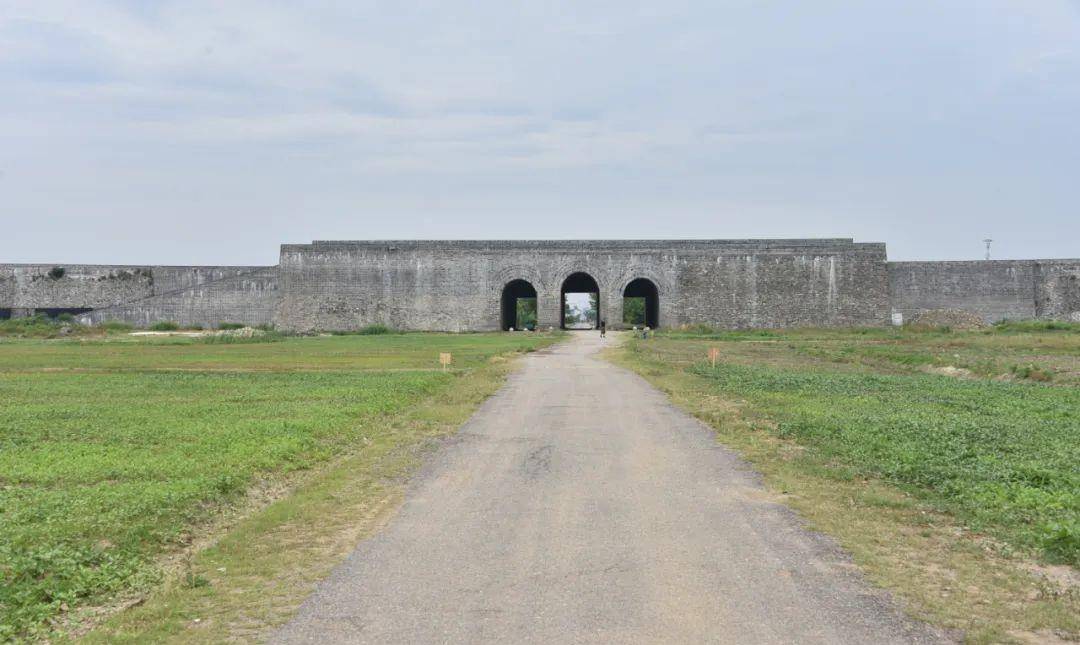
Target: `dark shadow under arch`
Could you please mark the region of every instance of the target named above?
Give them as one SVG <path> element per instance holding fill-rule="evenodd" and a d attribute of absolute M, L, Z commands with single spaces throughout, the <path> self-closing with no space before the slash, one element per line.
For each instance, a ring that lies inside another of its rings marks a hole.
<path fill-rule="evenodd" d="M 596 304 L 595 313 L 595 320 L 589 320 L 592 328 L 599 328 L 599 322 L 602 316 L 599 301 L 600 290 L 598 284 L 594 278 L 585 272 L 576 272 L 567 277 L 563 282 L 560 294 L 560 326 L 564 329 L 568 328 L 566 319 L 567 309 L 567 294 L 590 294 L 594 296 Z"/>
<path fill-rule="evenodd" d="M 506 284 L 502 290 L 501 303 L 501 327 L 504 331 L 511 329 L 536 328 L 536 306 L 537 292 L 531 283 L 522 279 L 515 279 Z M 524 302 L 519 308 L 519 301 L 528 301 L 532 303 Z M 527 314 L 531 309 L 531 317 Z M 519 320 L 519 318 L 526 318 L 526 320 Z"/>
<path fill-rule="evenodd" d="M 624 318 L 623 323 L 627 325 L 647 326 L 654 329 L 659 326 L 659 297 L 658 288 L 651 280 L 644 278 L 638 278 L 628 283 L 623 292 L 623 302 Z M 631 314 L 639 314 L 631 320 Z M 629 301 L 635 299 L 634 303 Z"/>

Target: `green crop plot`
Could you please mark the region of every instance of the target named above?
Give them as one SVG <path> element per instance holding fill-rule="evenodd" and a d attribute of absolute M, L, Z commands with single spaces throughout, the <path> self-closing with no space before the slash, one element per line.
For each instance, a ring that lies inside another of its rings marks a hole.
<path fill-rule="evenodd" d="M 679 405 L 716 428 L 718 440 L 739 451 L 762 473 L 770 489 L 817 528 L 837 538 L 871 580 L 903 598 L 914 616 L 960 632 L 966 642 L 1036 642 L 1051 632 L 1069 640 L 1080 636 L 1080 590 L 1073 581 L 1080 558 L 1080 326 L 1073 323 L 1009 323 L 971 332 L 933 329 L 668 330 L 649 340 L 634 339 L 611 357 L 653 381 Z M 707 356 L 713 347 L 718 354 L 715 369 Z"/>
<path fill-rule="evenodd" d="M 967 523 L 1021 547 L 1034 548 L 1051 561 L 1080 564 L 1080 386 L 1080 328 L 1064 324 L 1054 327 L 1015 324 L 982 331 L 962 332 L 877 329 L 722 332 L 674 332 L 651 343 L 636 342 L 632 347 L 641 358 L 679 367 L 708 381 L 717 393 L 750 403 L 753 409 L 776 422 L 776 434 L 810 447 L 822 462 L 842 465 L 850 472 L 877 476 L 903 486 L 960 516 Z M 708 346 L 720 346 L 721 362 L 713 369 L 705 361 Z"/>
<path fill-rule="evenodd" d="M 534 349 L 554 340 L 542 334 L 408 334 L 284 339 L 263 343 L 209 344 L 194 338 L 0 341 L 0 578 L 0 641 L 46 633 L 48 621 L 62 612 L 122 591 L 156 582 L 155 556 L 187 542 L 191 528 L 207 520 L 256 482 L 319 464 L 334 455 L 388 440 L 391 418 L 488 362 L 494 355 Z M 438 352 L 452 352 L 454 363 L 445 373 L 438 364 Z"/>
<path fill-rule="evenodd" d="M 776 433 L 812 447 L 823 461 L 842 464 L 857 474 L 870 474 L 903 485 L 957 514 L 970 526 L 1026 547 L 1038 548 L 1050 561 L 1080 563 L 1080 389 L 924 375 L 876 375 L 782 370 L 719 364 L 715 369 L 702 365 L 693 370 L 726 393 L 753 401 L 777 423 Z"/>

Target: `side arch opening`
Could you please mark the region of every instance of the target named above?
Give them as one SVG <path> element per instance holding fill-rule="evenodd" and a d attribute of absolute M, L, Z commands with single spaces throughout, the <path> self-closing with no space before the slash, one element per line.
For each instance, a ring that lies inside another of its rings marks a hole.
<path fill-rule="evenodd" d="M 506 284 L 502 290 L 501 303 L 501 327 L 504 331 L 512 329 L 519 330 L 525 329 L 534 330 L 537 323 L 537 292 L 533 285 L 524 279 L 516 279 Z"/>
<path fill-rule="evenodd" d="M 654 329 L 659 326 L 659 295 L 657 287 L 652 281 L 645 278 L 638 278 L 628 283 L 623 292 L 623 324 L 629 326 L 647 326 Z"/>

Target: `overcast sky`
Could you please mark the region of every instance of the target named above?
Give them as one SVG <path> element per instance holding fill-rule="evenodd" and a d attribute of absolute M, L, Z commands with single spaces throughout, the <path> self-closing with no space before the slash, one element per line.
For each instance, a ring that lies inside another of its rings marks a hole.
<path fill-rule="evenodd" d="M 0 261 L 196 264 L 274 264 L 280 243 L 323 239 L 444 238 L 657 238 L 844 237 L 888 243 L 890 259 L 970 259 L 982 257 L 982 238 L 993 236 L 995 258 L 1080 257 L 1080 0 L 833 2 L 696 1 L 528 2 L 127 2 L 4 0 L 0 8 Z"/>

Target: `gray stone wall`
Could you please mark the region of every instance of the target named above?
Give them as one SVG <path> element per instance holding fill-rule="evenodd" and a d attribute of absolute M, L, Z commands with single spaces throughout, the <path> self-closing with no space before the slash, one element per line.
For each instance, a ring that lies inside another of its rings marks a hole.
<path fill-rule="evenodd" d="M 465 331 L 500 329 L 502 287 L 516 279 L 528 280 L 537 291 L 539 322 L 543 327 L 560 325 L 561 283 L 574 272 L 588 273 L 599 285 L 601 316 L 615 329 L 622 323 L 622 290 L 635 278 L 648 278 L 659 291 L 659 323 L 664 328 L 697 323 L 724 328 L 881 325 L 897 312 L 906 319 L 923 310 L 964 308 L 988 320 L 1038 318 L 1080 320 L 1080 260 L 1038 260 L 954 262 L 887 262 L 883 243 L 855 243 L 849 239 L 810 240 L 448 241 L 340 241 L 282 245 L 279 267 L 212 267 L 28 264 L 0 265 L 0 315 L 24 315 L 37 309 L 90 308 L 80 319 L 92 323 L 116 319 L 142 326 L 162 320 L 213 327 L 221 322 L 275 325 L 286 330 L 349 330 L 377 323 L 403 329 Z M 58 265 L 64 275 L 48 275 Z"/>
<path fill-rule="evenodd" d="M 184 326 L 199 325 L 209 328 L 224 322 L 252 325 L 267 325 L 272 323 L 279 296 L 277 287 L 278 267 L 245 267 L 242 271 L 220 271 L 217 278 L 202 281 L 189 286 L 168 290 L 125 304 L 97 309 L 78 317 L 80 321 L 91 324 L 114 320 L 124 321 L 137 326 L 147 326 L 157 321 L 172 321 Z"/>
<path fill-rule="evenodd" d="M 151 295 L 154 290 L 154 279 L 151 268 L 136 266 L 70 265 L 21 264 L 17 265 L 0 265 L 0 301 L 7 307 L 25 309 L 67 307 L 75 308 L 111 306 Z M 58 278 L 50 277 L 49 272 L 58 267 L 64 274 Z"/>
<path fill-rule="evenodd" d="M 500 329 L 500 299 L 503 287 L 512 280 L 525 279 L 537 289 L 540 326 L 558 326 L 562 282 L 575 271 L 589 274 L 599 284 L 601 316 L 614 328 L 622 321 L 622 291 L 633 278 L 648 278 L 659 288 L 660 326 L 700 323 L 724 327 L 883 324 L 888 320 L 887 279 L 884 244 L 856 244 L 847 238 L 822 240 L 610 241 L 432 241 L 326 242 L 282 246 L 280 263 L 281 299 L 274 322 L 288 330 L 353 329 L 376 323 L 406 329 L 462 331 Z"/>
<path fill-rule="evenodd" d="M 1075 260 L 1045 260 L 1036 262 L 1035 273 L 1036 277 L 1035 288 L 1035 315 L 1039 318 L 1080 322 L 1080 259 Z"/>
<path fill-rule="evenodd" d="M 890 300 L 893 313 L 901 313 L 906 321 L 919 312 L 936 309 L 959 309 L 978 314 L 987 322 L 1009 319 L 1016 320 L 1037 318 L 1071 320 L 1080 320 L 1080 260 L 992 260 L 976 261 L 891 262 L 888 266 Z"/>
<path fill-rule="evenodd" d="M 79 317 L 88 322 L 118 320 L 142 326 L 162 319 L 185 324 L 215 325 L 220 322 L 270 323 L 277 300 L 276 283 L 277 267 L 147 266 L 48 264 L 0 264 L 0 307 L 24 314 L 32 313 L 35 309 L 88 308 L 95 310 Z M 58 267 L 64 270 L 60 277 L 50 276 L 50 271 Z"/>

